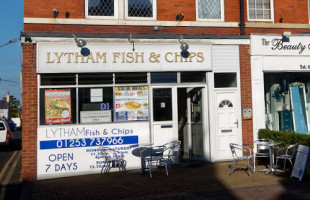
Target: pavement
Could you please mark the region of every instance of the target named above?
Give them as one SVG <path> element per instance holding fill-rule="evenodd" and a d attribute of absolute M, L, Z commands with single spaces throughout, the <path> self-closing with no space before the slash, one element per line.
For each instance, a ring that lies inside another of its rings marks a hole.
<path fill-rule="evenodd" d="M 296 178 L 290 178 L 291 170 L 277 174 L 271 173 L 265 176 L 265 173 L 256 171 L 251 177 L 242 168 L 246 166 L 244 162 L 237 166 L 237 170 L 229 177 L 228 174 L 230 170 L 231 162 L 223 162 L 219 163 L 208 163 L 183 167 L 179 166 L 169 168 L 169 176 L 165 176 L 165 169 L 159 169 L 153 174 L 153 178 L 149 177 L 148 173 L 142 174 L 133 171 L 121 172 L 112 172 L 99 176 L 99 174 L 61 178 L 46 180 L 35 181 L 31 183 L 23 183 L 20 199 L 45 199 L 43 200 L 54 199 L 68 200 L 75 199 L 91 200 L 102 199 L 124 199 L 128 200 L 143 199 L 157 200 L 167 199 L 171 200 L 178 199 L 226 199 L 257 200 L 292 199 L 296 200 L 301 199 L 310 199 L 310 177 L 306 176 L 301 182 Z M 258 170 L 265 168 L 265 165 L 259 165 Z"/>

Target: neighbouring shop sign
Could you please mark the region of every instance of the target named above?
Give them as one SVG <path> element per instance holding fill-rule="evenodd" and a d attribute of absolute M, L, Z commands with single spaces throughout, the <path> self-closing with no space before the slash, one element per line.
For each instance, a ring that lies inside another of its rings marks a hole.
<path fill-rule="evenodd" d="M 115 99 L 116 121 L 121 121 L 142 120 L 148 120 L 149 118 L 148 103 L 148 87 L 146 86 L 134 86 L 132 87 L 115 87 Z"/>
<path fill-rule="evenodd" d="M 45 124 L 54 124 L 71 123 L 71 98 L 70 89 L 58 89 L 54 90 L 46 90 L 45 93 Z"/>
<path fill-rule="evenodd" d="M 116 150 L 122 153 L 127 163 L 127 169 L 136 169 L 140 168 L 141 164 L 139 151 L 136 147 L 138 143 L 145 143 L 149 142 L 149 122 L 140 122 L 138 123 L 104 124 L 82 125 L 73 125 L 59 126 L 61 125 L 39 127 L 37 137 L 37 175 L 38 179 L 44 179 L 89 174 L 100 173 L 102 167 L 105 163 L 99 149 L 101 147 L 108 147 Z M 117 170 L 119 168 L 115 168 L 110 171 Z"/>
<path fill-rule="evenodd" d="M 276 56 L 291 55 L 289 56 L 296 55 L 310 55 L 310 37 L 308 36 L 290 36 L 289 38 L 289 42 L 283 42 L 282 39 L 282 35 L 251 35 L 251 54 L 252 56 L 257 55 L 267 55 L 272 56 L 272 55 Z"/>
<path fill-rule="evenodd" d="M 203 44 L 189 44 L 189 57 L 185 58 L 181 57 L 180 43 L 160 43 L 146 44 L 140 43 L 135 45 L 135 51 L 132 51 L 132 46 L 130 43 L 126 44 L 122 43 L 109 44 L 105 43 L 88 43 L 87 47 L 91 52 L 89 56 L 85 57 L 80 54 L 80 49 L 73 43 L 51 43 L 43 42 L 37 44 L 38 50 L 38 73 L 75 72 L 115 72 L 162 71 L 188 71 L 189 69 L 192 71 L 204 71 L 211 70 L 211 45 Z"/>

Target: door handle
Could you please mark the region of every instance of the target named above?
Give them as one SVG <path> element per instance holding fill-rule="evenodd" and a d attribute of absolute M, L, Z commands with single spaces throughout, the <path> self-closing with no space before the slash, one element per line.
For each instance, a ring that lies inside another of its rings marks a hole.
<path fill-rule="evenodd" d="M 238 127 L 238 123 L 239 123 L 237 118 L 237 121 L 233 124 L 237 124 L 237 129 Z"/>

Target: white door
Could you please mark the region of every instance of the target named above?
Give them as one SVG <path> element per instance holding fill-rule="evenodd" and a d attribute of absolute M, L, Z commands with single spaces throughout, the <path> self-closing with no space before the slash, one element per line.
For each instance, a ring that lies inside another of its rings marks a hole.
<path fill-rule="evenodd" d="M 240 112 L 240 103 L 237 99 L 237 92 L 234 91 L 230 92 L 216 92 L 216 128 L 217 136 L 216 134 L 217 144 L 217 156 L 218 160 L 231 159 L 232 155 L 229 147 L 229 143 L 237 143 L 241 144 L 240 137 L 240 133 L 241 123 L 239 118 L 240 114 L 237 112 Z"/>
<path fill-rule="evenodd" d="M 176 125 L 177 113 L 177 105 L 172 102 L 176 102 L 176 88 L 172 87 L 153 87 L 152 90 L 152 127 L 153 139 L 152 141 L 155 146 L 163 145 L 179 139 L 178 138 Z"/>

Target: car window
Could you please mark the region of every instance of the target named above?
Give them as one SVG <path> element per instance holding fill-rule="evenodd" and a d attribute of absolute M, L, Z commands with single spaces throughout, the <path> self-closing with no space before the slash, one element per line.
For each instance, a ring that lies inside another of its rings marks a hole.
<path fill-rule="evenodd" d="M 0 130 L 5 130 L 5 127 L 4 123 L 0 122 Z"/>

